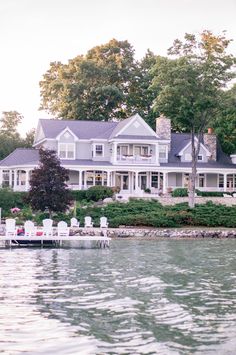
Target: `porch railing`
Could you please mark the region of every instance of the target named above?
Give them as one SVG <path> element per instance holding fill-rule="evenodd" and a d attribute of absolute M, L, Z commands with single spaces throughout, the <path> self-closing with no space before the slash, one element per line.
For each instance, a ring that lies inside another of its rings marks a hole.
<path fill-rule="evenodd" d="M 152 155 L 117 155 L 117 162 L 121 162 L 123 164 L 128 164 L 132 163 L 139 164 L 151 164 L 155 163 L 155 157 Z"/>

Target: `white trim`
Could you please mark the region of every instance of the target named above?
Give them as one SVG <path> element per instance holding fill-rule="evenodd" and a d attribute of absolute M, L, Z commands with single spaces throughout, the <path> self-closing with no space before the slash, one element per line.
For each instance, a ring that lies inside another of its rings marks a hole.
<path fill-rule="evenodd" d="M 185 150 L 192 144 L 191 139 L 186 145 L 186 146 L 182 148 L 180 152 L 176 155 L 181 156 L 183 155 Z M 206 154 L 207 158 L 208 157 L 212 155 L 210 151 L 202 144 L 204 143 L 200 143 L 200 147 L 204 148 L 202 149 L 205 150 Z M 199 142 L 198 141 L 197 137 L 194 137 L 195 142 Z"/>
<path fill-rule="evenodd" d="M 65 142 L 59 142 L 58 145 L 58 150 L 57 155 L 58 153 L 58 158 L 61 160 L 75 160 L 76 158 L 76 145 L 75 143 L 67 142 L 69 143 Z M 67 146 L 66 147 L 66 157 L 64 158 L 65 157 L 60 157 L 60 146 L 62 146 L 63 145 Z M 73 158 L 69 158 L 67 155 L 68 155 L 68 145 L 73 145 Z"/>
<path fill-rule="evenodd" d="M 75 141 L 78 141 L 78 137 L 74 134 L 68 126 L 66 128 L 57 135 L 55 139 L 58 141 L 59 141 L 61 136 L 65 133 L 68 132 L 73 136 Z"/>
<path fill-rule="evenodd" d="M 56 139 L 54 138 L 44 138 L 39 141 L 35 142 L 32 146 L 33 147 L 35 147 L 40 144 L 44 142 L 45 141 L 56 141 Z"/>
<path fill-rule="evenodd" d="M 104 157 L 104 149 L 105 145 L 106 144 L 102 143 L 97 142 L 99 143 L 94 143 L 92 144 L 93 148 L 93 158 L 96 157 L 96 158 L 103 157 Z M 102 146 L 102 155 L 96 155 L 96 146 Z"/>
<path fill-rule="evenodd" d="M 144 120 L 138 113 L 136 114 L 135 114 L 131 120 L 116 133 L 115 137 L 117 137 L 119 135 L 126 129 L 136 120 L 142 121 L 141 122 L 145 127 L 150 132 L 152 136 L 154 136 L 158 138 L 160 138 L 156 133 Z"/>

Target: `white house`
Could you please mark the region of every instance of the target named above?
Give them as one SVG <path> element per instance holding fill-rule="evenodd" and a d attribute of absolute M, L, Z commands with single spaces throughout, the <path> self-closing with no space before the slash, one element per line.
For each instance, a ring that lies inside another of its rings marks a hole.
<path fill-rule="evenodd" d="M 166 193 L 170 188 L 187 187 L 191 170 L 191 147 L 190 134 L 171 133 L 171 120 L 163 116 L 156 119 L 156 132 L 137 114 L 120 122 L 82 121 L 40 119 L 38 124 L 33 149 L 18 148 L 8 156 L 0 162 L 0 185 L 12 187 L 14 191 L 27 191 L 29 187 L 29 181 L 32 170 L 38 166 L 38 151 L 40 147 L 56 150 L 61 161 L 61 165 L 68 169 L 70 179 L 68 184 L 71 189 L 86 189 L 94 185 L 118 186 L 123 194 L 138 195 L 144 190 L 148 188 L 154 193 L 161 192 Z M 210 130 L 204 136 L 200 148 L 198 160 L 196 185 L 199 190 L 214 191 L 236 191 L 236 154 L 230 157 L 223 153 L 215 135 Z"/>

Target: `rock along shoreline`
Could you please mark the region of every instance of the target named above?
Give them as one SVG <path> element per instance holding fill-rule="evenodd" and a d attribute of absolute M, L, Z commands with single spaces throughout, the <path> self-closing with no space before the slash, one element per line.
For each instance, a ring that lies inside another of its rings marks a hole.
<path fill-rule="evenodd" d="M 133 238 L 146 239 L 153 238 L 151 239 L 160 238 L 192 238 L 196 239 L 205 238 L 218 238 L 222 239 L 231 238 L 236 238 L 236 229 L 206 228 L 198 228 L 194 229 L 186 228 L 180 228 L 172 229 L 168 228 L 164 229 L 160 229 L 130 228 L 118 228 L 114 229 L 110 228 L 108 230 L 108 236 L 112 238 Z"/>

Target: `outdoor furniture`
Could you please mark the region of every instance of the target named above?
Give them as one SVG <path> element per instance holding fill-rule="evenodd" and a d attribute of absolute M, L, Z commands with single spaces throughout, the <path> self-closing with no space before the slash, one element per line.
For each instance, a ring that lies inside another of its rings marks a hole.
<path fill-rule="evenodd" d="M 11 219 L 7 219 L 5 220 L 6 228 L 6 236 L 16 236 L 17 234 L 16 223 L 15 219 L 13 219 L 9 218 Z"/>
<path fill-rule="evenodd" d="M 233 193 L 233 197 L 236 198 L 236 193 Z"/>
<path fill-rule="evenodd" d="M 223 194 L 223 197 L 229 198 L 233 197 L 231 195 L 227 194 Z"/>
<path fill-rule="evenodd" d="M 90 216 L 86 216 L 85 219 L 85 225 L 84 223 L 85 228 L 89 228 L 94 226 L 93 225 L 92 218 Z"/>
<path fill-rule="evenodd" d="M 73 229 L 73 227 L 79 227 L 80 223 L 74 216 L 73 219 L 72 217 L 70 221 L 70 225 Z"/>
<path fill-rule="evenodd" d="M 57 233 L 58 237 L 65 237 L 69 236 L 69 228 L 66 222 L 62 221 L 60 221 L 57 226 Z"/>
<path fill-rule="evenodd" d="M 24 224 L 24 233 L 26 237 L 32 237 L 36 236 L 36 235 L 37 230 L 33 222 L 28 220 Z"/>
<path fill-rule="evenodd" d="M 100 228 L 108 228 L 108 224 L 109 224 L 107 221 L 107 217 L 101 217 L 100 220 Z"/>
<path fill-rule="evenodd" d="M 53 220 L 48 218 L 49 219 L 45 219 L 41 222 L 43 222 L 43 228 L 42 232 L 43 236 L 50 237 L 48 236 L 53 236 Z"/>

